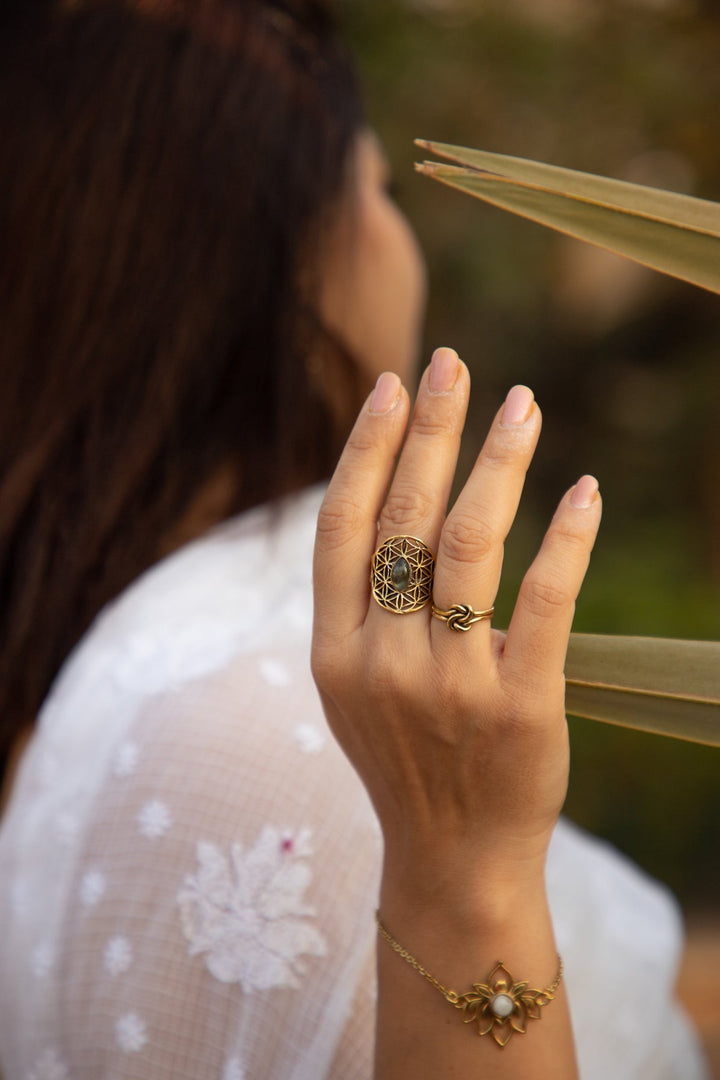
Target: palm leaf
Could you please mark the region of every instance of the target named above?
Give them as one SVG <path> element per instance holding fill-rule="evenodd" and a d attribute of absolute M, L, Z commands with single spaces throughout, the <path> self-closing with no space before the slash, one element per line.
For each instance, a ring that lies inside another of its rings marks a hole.
<path fill-rule="evenodd" d="M 420 172 L 487 202 L 720 294 L 720 205 L 705 200 L 508 156 L 419 140 L 417 144 L 457 165 L 428 162 L 415 166 Z M 571 634 L 566 663 L 566 709 L 572 715 L 720 747 L 720 643 L 619 636 Z"/>
<path fill-rule="evenodd" d="M 427 162 L 415 166 L 420 172 L 496 206 L 627 257 L 639 263 L 716 292 L 720 292 L 720 206 L 715 202 L 519 158 L 419 140 L 417 144 L 458 165 Z"/>
<path fill-rule="evenodd" d="M 570 714 L 634 729 L 677 737 L 686 740 L 720 747 L 720 643 L 713 642 L 605 635 L 571 634 L 566 663 L 566 709 Z"/>

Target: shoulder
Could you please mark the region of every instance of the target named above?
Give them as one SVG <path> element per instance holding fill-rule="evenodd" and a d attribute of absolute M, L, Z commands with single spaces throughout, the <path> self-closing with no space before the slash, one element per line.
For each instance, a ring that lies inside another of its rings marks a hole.
<path fill-rule="evenodd" d="M 312 622 L 311 597 L 312 555 L 317 514 L 323 491 L 314 487 L 298 495 L 229 520 L 156 564 L 102 611 L 63 668 L 46 704 L 53 711 L 83 685 L 88 669 L 106 674 L 119 692 L 152 693 L 180 685 L 219 668 L 234 657 L 268 639 L 283 642 L 309 636 Z"/>
<path fill-rule="evenodd" d="M 72 1039 L 99 1038 L 119 1060 L 148 1051 L 174 1060 L 179 1038 L 194 1039 L 212 1064 L 202 1075 L 221 1076 L 224 1062 L 245 1061 L 250 1075 L 286 1075 L 288 1045 L 306 1046 L 314 1076 L 326 1075 L 351 1013 L 362 1019 L 363 1062 L 369 1062 L 372 1003 L 366 991 L 373 948 L 372 910 L 381 860 L 380 836 L 366 793 L 330 735 L 311 677 L 309 663 L 311 557 L 318 492 L 313 492 L 271 520 L 263 514 L 229 523 L 151 571 L 98 620 L 48 700 L 41 730 L 29 752 L 20 787 L 0 841 L 0 867 L 12 868 L 0 893 L 0 911 L 13 929 L 13 945 L 0 966 L 9 981 L 28 972 L 34 993 L 7 1013 L 7 1035 L 39 1025 L 38 1011 L 62 995 Z M 270 1001 L 276 989 L 285 991 L 283 1028 L 291 1042 L 275 1039 Z M 104 1032 L 90 1032 L 91 1001 L 104 1001 Z M 331 994 L 333 1008 L 315 1006 Z"/>

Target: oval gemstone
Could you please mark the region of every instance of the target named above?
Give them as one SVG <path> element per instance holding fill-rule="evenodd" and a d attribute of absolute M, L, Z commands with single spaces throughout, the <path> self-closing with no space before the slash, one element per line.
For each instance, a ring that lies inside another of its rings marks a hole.
<path fill-rule="evenodd" d="M 502 1019 L 507 1018 L 513 1012 L 514 1006 L 513 1000 L 509 995 L 503 994 L 499 994 L 494 997 L 491 1003 L 491 1010 L 495 1016 Z"/>
<path fill-rule="evenodd" d="M 391 573 L 392 584 L 395 590 L 399 592 L 405 591 L 410 586 L 411 572 L 410 567 L 407 561 L 404 557 L 399 557 L 393 565 Z"/>

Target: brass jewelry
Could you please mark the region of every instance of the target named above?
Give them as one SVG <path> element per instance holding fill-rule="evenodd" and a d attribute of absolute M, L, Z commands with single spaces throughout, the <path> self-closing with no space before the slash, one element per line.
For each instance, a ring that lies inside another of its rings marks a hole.
<path fill-rule="evenodd" d="M 404 614 L 419 610 L 431 602 L 434 567 L 434 556 L 428 547 L 420 540 L 411 536 L 399 535 L 390 537 L 377 549 L 372 558 L 370 579 L 373 597 L 380 606 L 393 613 Z"/>
<path fill-rule="evenodd" d="M 468 605 L 462 604 L 456 604 L 446 610 L 442 610 L 432 604 L 432 616 L 447 622 L 450 629 L 461 632 L 467 631 L 476 623 L 486 619 L 490 619 L 494 613 L 494 606 L 482 611 L 477 611 Z"/>
<path fill-rule="evenodd" d="M 462 995 L 444 986 L 429 972 L 393 937 L 376 911 L 376 919 L 379 935 L 390 944 L 392 949 L 445 997 L 446 1001 L 464 1013 L 463 1023 L 476 1024 L 478 1036 L 491 1035 L 498 1046 L 504 1047 L 515 1033 L 526 1034 L 528 1019 L 541 1019 L 540 1010 L 553 1000 L 563 975 L 563 961 L 557 953 L 558 970 L 551 984 L 543 990 L 529 989 L 527 981 L 516 982 L 502 962 L 498 961 L 490 972 L 485 983 L 473 983 L 471 989 Z"/>

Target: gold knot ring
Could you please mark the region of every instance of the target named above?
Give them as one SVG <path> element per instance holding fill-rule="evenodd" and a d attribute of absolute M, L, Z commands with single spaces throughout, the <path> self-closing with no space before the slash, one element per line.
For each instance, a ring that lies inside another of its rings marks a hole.
<path fill-rule="evenodd" d="M 434 570 L 434 556 L 428 547 L 418 538 L 405 535 L 397 535 L 389 538 L 377 549 L 372 558 L 370 580 L 373 597 L 380 606 L 393 613 L 404 614 L 419 610 L 431 602 Z"/>
<path fill-rule="evenodd" d="M 450 629 L 460 632 L 467 632 L 475 623 L 491 618 L 494 613 L 494 606 L 482 611 L 475 611 L 471 606 L 464 604 L 457 604 L 444 611 L 432 604 L 432 616 L 447 622 Z"/>

